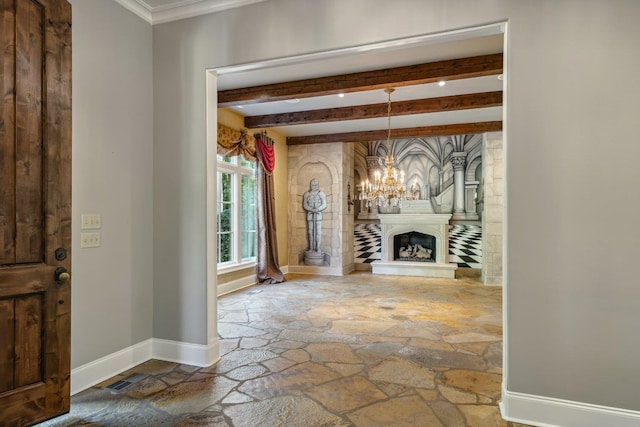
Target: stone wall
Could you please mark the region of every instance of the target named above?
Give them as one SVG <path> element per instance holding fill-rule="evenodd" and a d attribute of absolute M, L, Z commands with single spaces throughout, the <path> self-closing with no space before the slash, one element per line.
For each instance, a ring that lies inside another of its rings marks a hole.
<path fill-rule="evenodd" d="M 483 283 L 487 285 L 503 285 L 503 239 L 504 221 L 503 217 L 504 209 L 504 183 L 503 142 L 502 132 L 486 134 L 483 146 L 484 173 L 482 227 L 483 251 L 482 278 Z"/>
<path fill-rule="evenodd" d="M 354 209 L 356 204 L 354 198 L 354 191 L 355 187 L 354 176 L 354 164 L 355 150 L 354 143 L 342 144 L 342 172 L 341 189 L 343 196 L 340 201 L 341 211 L 340 219 L 341 225 L 341 248 L 343 272 L 347 273 L 354 270 Z M 350 210 L 347 201 L 347 185 L 350 184 L 350 189 L 353 205 Z"/>
<path fill-rule="evenodd" d="M 294 273 L 314 273 L 332 275 L 346 274 L 353 270 L 353 214 L 348 212 L 347 199 L 347 183 L 351 183 L 351 187 L 353 192 L 354 149 L 353 143 L 329 143 L 308 145 L 290 146 L 288 152 L 289 215 L 288 232 L 288 271 Z M 328 255 L 328 266 L 312 266 L 304 265 L 303 254 L 308 247 L 306 215 L 302 205 L 302 196 L 310 187 L 310 182 L 314 178 L 318 179 L 320 189 L 327 195 L 327 207 L 322 216 L 321 251 Z"/>

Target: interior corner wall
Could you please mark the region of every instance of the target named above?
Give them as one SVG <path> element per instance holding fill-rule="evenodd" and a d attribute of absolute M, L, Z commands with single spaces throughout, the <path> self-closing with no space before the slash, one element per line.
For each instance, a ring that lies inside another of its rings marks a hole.
<path fill-rule="evenodd" d="M 640 256 L 636 236 L 627 225 L 612 220 L 612 208 L 620 219 L 640 210 L 640 201 L 636 196 L 640 173 L 635 163 L 640 156 L 637 132 L 640 56 L 636 41 L 640 39 L 640 2 L 627 0 L 463 0 L 449 3 L 439 0 L 401 0 L 371 4 L 370 0 L 331 0 L 321 1 L 280 0 L 258 3 L 218 13 L 153 26 L 154 66 L 154 116 L 155 330 L 164 337 L 196 342 L 206 338 L 205 227 L 205 69 L 315 52 L 501 22 L 508 22 L 505 91 L 506 227 L 506 352 L 505 389 L 514 393 L 640 411 L 636 392 L 640 386 L 640 376 L 634 375 L 640 355 L 640 344 L 635 338 L 640 321 L 637 306 L 640 296 L 635 265 Z"/>
<path fill-rule="evenodd" d="M 72 308 L 71 367 L 76 368 L 151 338 L 153 311 L 153 153 L 152 32 L 150 25 L 113 1 L 93 0 L 72 0 L 72 150 Z M 81 216 L 84 212 L 101 214 L 101 245 L 97 248 L 80 248 Z"/>

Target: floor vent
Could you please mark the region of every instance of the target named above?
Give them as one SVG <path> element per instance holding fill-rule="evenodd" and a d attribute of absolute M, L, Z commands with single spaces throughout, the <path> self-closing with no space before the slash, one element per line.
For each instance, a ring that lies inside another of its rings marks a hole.
<path fill-rule="evenodd" d="M 143 374 L 135 373 L 124 378 L 116 381 L 104 388 L 116 391 L 120 391 L 128 387 L 133 384 L 138 382 L 148 376 L 147 374 Z"/>
<path fill-rule="evenodd" d="M 105 387 L 107 388 L 107 389 L 119 391 L 124 389 L 132 384 L 131 382 L 122 380 L 119 380 Z"/>

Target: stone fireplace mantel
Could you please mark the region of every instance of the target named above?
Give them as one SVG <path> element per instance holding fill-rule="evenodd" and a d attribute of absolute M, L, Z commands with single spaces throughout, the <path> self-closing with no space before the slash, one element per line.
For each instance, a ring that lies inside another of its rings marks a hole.
<path fill-rule="evenodd" d="M 402 214 L 378 214 L 381 226 L 382 239 L 381 244 L 381 260 L 372 262 L 372 274 L 402 275 L 428 277 L 454 278 L 457 264 L 449 262 L 449 241 L 448 237 L 450 214 L 400 213 Z M 399 261 L 394 259 L 394 236 L 411 232 L 417 232 L 434 236 L 436 241 L 435 252 L 436 256 L 434 262 L 423 262 Z"/>

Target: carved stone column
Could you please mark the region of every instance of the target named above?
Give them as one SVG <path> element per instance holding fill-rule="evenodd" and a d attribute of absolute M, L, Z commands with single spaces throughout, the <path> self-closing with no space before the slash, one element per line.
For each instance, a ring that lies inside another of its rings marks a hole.
<path fill-rule="evenodd" d="M 463 152 L 452 152 L 451 162 L 454 170 L 454 197 L 453 214 L 452 219 L 466 219 L 465 210 L 465 170 L 467 153 Z"/>
<path fill-rule="evenodd" d="M 479 216 L 477 212 L 477 191 L 479 183 L 478 181 L 473 181 L 465 183 L 465 215 L 467 220 L 478 220 Z"/>

